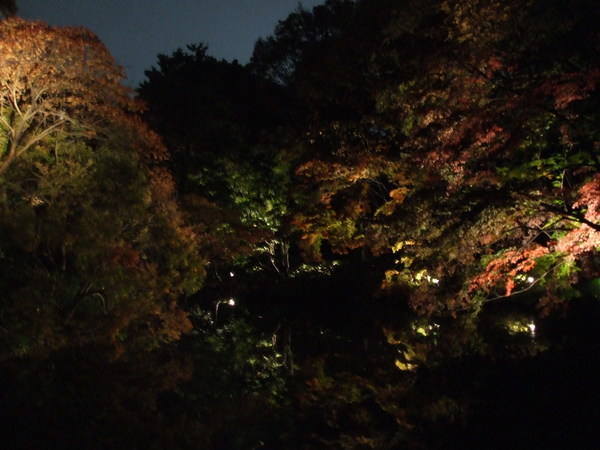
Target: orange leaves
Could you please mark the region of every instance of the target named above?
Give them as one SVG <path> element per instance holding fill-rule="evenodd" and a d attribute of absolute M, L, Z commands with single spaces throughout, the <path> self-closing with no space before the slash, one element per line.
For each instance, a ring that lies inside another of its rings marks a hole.
<path fill-rule="evenodd" d="M 357 231 L 354 235 L 349 227 L 335 226 L 336 236 L 351 237 L 345 241 L 368 246 L 373 253 L 393 250 L 393 242 L 416 241 L 416 245 L 399 250 L 400 258 L 411 258 L 417 267 L 442 267 L 440 278 L 449 280 L 443 293 L 434 293 L 448 308 L 465 306 L 471 299 L 502 294 L 508 297 L 533 285 L 528 279 L 548 273 L 544 280 L 535 281 L 536 290 L 546 289 L 562 261 L 574 257 L 574 264 L 584 265 L 583 253 L 596 253 L 600 245 L 600 177 L 585 179 L 598 170 L 597 93 L 600 71 L 588 48 L 590 34 L 579 29 L 581 11 L 572 10 L 574 17 L 560 17 L 560 9 L 550 5 L 542 12 L 531 2 L 491 0 L 446 0 L 430 5 L 436 16 L 436 26 L 421 21 L 428 13 L 406 14 L 412 21 L 391 26 L 393 37 L 382 52 L 398 65 L 372 89 L 377 110 L 366 110 L 359 120 L 376 125 L 389 145 L 381 152 L 364 144 L 371 136 L 356 136 L 355 152 L 330 150 L 327 156 L 304 163 L 297 171 L 314 194 L 304 226 L 305 244 L 334 239 L 333 224 L 351 218 Z M 410 295 L 423 310 L 435 302 L 433 294 L 424 288 Z M 405 43 L 419 43 L 421 38 L 431 53 L 411 49 Z M 366 196 L 362 186 L 369 185 Z"/>
<path fill-rule="evenodd" d="M 167 160 L 169 156 L 168 151 L 160 136 L 153 131 L 149 129 L 139 116 L 128 114 L 117 118 L 122 125 L 127 127 L 131 141 L 138 153 L 148 162 L 159 162 Z M 141 110 L 140 102 L 136 102 Z"/>
<path fill-rule="evenodd" d="M 64 27 L 52 27 L 41 22 L 30 22 L 19 19 L 11 18 L 0 22 L 0 132 L 6 136 L 6 151 L 0 155 L 0 173 L 4 172 L 14 160 L 33 148 L 46 138 L 60 132 L 73 136 L 109 140 L 121 137 L 125 131 L 130 145 L 146 158 L 152 160 L 164 160 L 167 152 L 159 138 L 146 127 L 134 114 L 140 110 L 140 104 L 133 100 L 130 89 L 122 85 L 123 72 L 105 47 L 93 33 L 83 28 Z"/>
<path fill-rule="evenodd" d="M 579 256 L 586 252 L 593 251 L 600 247 L 600 232 L 591 228 L 591 227 L 586 224 L 582 224 L 582 225 L 569 232 L 566 236 L 559 240 L 556 246 L 557 251 L 569 253 L 575 256 Z"/>
<path fill-rule="evenodd" d="M 492 56 L 488 61 L 487 65 L 490 71 L 494 72 L 498 71 L 504 67 L 506 65 L 496 56 Z"/>
<path fill-rule="evenodd" d="M 471 279 L 470 283 L 469 292 L 481 289 L 487 291 L 502 282 L 505 282 L 505 296 L 509 296 L 513 293 L 515 286 L 515 277 L 520 274 L 525 274 L 531 271 L 536 265 L 536 259 L 549 253 L 550 249 L 539 245 L 534 245 L 529 249 L 512 250 L 508 251 L 489 262 L 486 267 L 484 272 Z"/>
<path fill-rule="evenodd" d="M 442 3 L 442 9 L 447 13 L 447 30 L 449 38 L 461 44 L 470 46 L 483 52 L 489 51 L 489 47 L 500 42 L 506 35 L 506 30 L 510 28 L 511 22 L 526 7 L 522 2 L 486 0 L 447 0 Z M 493 66 L 496 61 L 492 59 L 489 63 Z"/>
<path fill-rule="evenodd" d="M 166 168 L 160 168 L 160 167 L 152 170 L 150 174 L 150 187 L 153 200 L 159 203 L 165 203 L 172 199 L 175 192 L 175 184 L 171 174 Z"/>
<path fill-rule="evenodd" d="M 506 282 L 506 290 L 504 295 L 508 297 L 509 296 L 511 295 L 515 287 L 515 282 L 514 278 L 508 278 Z"/>
<path fill-rule="evenodd" d="M 120 334 L 133 342 L 135 332 L 151 346 L 178 338 L 192 328 L 186 313 L 176 306 L 176 299 L 197 291 L 203 282 L 205 261 L 199 255 L 199 237 L 187 224 L 175 200 L 175 187 L 171 174 L 157 163 L 166 159 L 167 151 L 160 138 L 137 117 L 143 106 L 132 97 L 130 89 L 122 85 L 123 73 L 107 50 L 93 33 L 83 28 L 60 28 L 18 19 L 0 21 L 0 175 L 38 204 L 26 208 L 31 217 L 14 217 L 22 229 L 25 218 L 36 225 L 34 229 L 44 242 L 46 270 L 39 275 L 28 271 L 29 262 L 25 261 L 16 272 L 21 284 L 40 294 L 34 301 L 56 308 L 71 304 L 74 331 L 64 330 L 60 322 L 53 323 L 57 335 L 64 335 L 65 342 L 85 328 L 88 341 L 102 342 Z M 34 248 L 28 258 L 38 259 L 42 249 Z M 83 286 L 73 300 L 73 289 Z M 3 212 L 2 222 L 12 218 Z M 62 316 L 57 309 L 56 321 Z M 148 327 L 138 327 L 144 321 Z M 11 295 L 20 295 L 17 289 Z"/>
<path fill-rule="evenodd" d="M 299 166 L 296 170 L 296 174 L 300 176 L 313 179 L 320 182 L 327 181 L 336 181 L 340 183 L 352 184 L 362 180 L 374 179 L 383 173 L 387 173 L 397 177 L 401 177 L 406 168 L 401 166 L 397 163 L 381 155 L 361 155 L 353 157 L 345 157 L 341 162 L 335 161 L 327 161 L 316 159 L 310 160 Z"/>
<path fill-rule="evenodd" d="M 480 131 L 476 136 L 475 141 L 475 146 L 479 146 L 490 145 L 506 139 L 506 134 L 503 128 L 496 124 L 495 124 L 490 127 Z M 490 148 L 490 152 L 498 148 L 497 146 L 493 146 Z"/>
<path fill-rule="evenodd" d="M 299 167 L 296 171 L 298 175 L 317 179 L 321 181 L 330 180 L 343 180 L 350 183 L 353 183 L 361 179 L 369 177 L 369 169 L 363 162 L 355 166 L 351 166 L 335 162 L 330 164 L 320 160 L 310 160 Z"/>
<path fill-rule="evenodd" d="M 389 192 L 389 195 L 392 200 L 398 204 L 403 202 L 406 197 L 406 196 L 410 191 L 408 188 L 404 187 L 401 187 L 394 189 Z"/>
<path fill-rule="evenodd" d="M 141 258 L 140 253 L 127 244 L 122 244 L 124 245 L 114 247 L 110 252 L 109 261 L 113 264 L 117 264 L 129 269 L 136 268 L 139 263 Z"/>
<path fill-rule="evenodd" d="M 43 93 L 53 95 L 62 94 L 64 100 L 76 103 L 82 99 L 81 95 L 95 96 L 99 104 L 118 99 L 113 96 L 102 98 L 108 85 L 112 88 L 119 87 L 118 93 L 124 95 L 128 93 L 126 88 L 119 85 L 123 77 L 121 69 L 115 65 L 114 60 L 108 51 L 94 34 L 83 28 L 66 27 L 62 28 L 51 27 L 41 22 L 30 22 L 19 19 L 7 19 L 0 24 L 0 52 L 2 59 L 1 72 L 4 86 L 11 86 L 15 93 L 32 96 L 31 100 L 40 100 L 37 96 L 43 88 Z M 95 92 L 84 93 L 82 87 L 96 87 Z M 129 102 L 123 98 L 118 98 L 121 105 Z"/>

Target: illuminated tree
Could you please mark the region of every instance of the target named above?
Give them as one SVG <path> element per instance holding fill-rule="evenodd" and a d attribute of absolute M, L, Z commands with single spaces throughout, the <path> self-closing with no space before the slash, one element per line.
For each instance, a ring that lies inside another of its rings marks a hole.
<path fill-rule="evenodd" d="M 29 22 L 18 19 L 5 19 L 0 25 L 0 76 L 1 80 L 0 121 L 4 136 L 0 158 L 0 175 L 4 173 L 12 163 L 46 137 L 59 134 L 100 139 L 111 139 L 110 126 L 118 122 L 123 131 L 136 139 L 139 150 L 156 159 L 164 158 L 165 152 L 154 135 L 137 127 L 137 118 L 130 114 L 140 108 L 131 99 L 129 90 L 120 83 L 123 78 L 122 70 L 116 66 L 112 57 L 95 35 L 83 28 L 54 28 L 40 22 Z"/>
<path fill-rule="evenodd" d="M 526 8 L 516 3 L 477 2 L 456 4 L 448 2 L 442 5 L 451 46 L 445 50 L 452 57 L 435 61 L 434 70 L 422 77 L 438 88 L 437 93 L 409 88 L 402 115 L 411 121 L 409 144 L 420 147 L 415 159 L 440 193 L 445 192 L 448 200 L 438 200 L 432 216 L 437 218 L 425 233 L 429 256 L 425 255 L 415 239 L 412 248 L 430 261 L 419 269 L 426 269 L 438 279 L 450 266 L 475 276 L 448 306 L 470 303 L 482 292 L 476 288 L 498 284 L 502 279 L 506 283 L 504 292 L 485 296 L 485 300 L 545 286 L 548 294 L 542 304 L 558 303 L 573 294 L 574 273 L 585 264 L 597 238 L 597 221 L 593 219 L 594 202 L 581 201 L 583 192 L 590 190 L 598 168 L 596 152 L 597 133 L 587 125 L 595 120 L 594 106 L 597 101 L 598 68 L 585 43 L 596 40 L 585 25 L 593 9 L 584 2 L 570 9 L 568 22 L 560 16 L 560 7 L 546 9 L 542 18 L 533 4 Z M 580 237 L 576 246 L 566 247 L 573 233 Z M 487 264 L 486 275 L 477 276 L 478 264 Z M 522 282 L 531 269 L 535 286 Z M 421 301 L 432 296 L 431 288 L 423 289 Z M 551 294 L 557 288 L 562 294 Z"/>
<path fill-rule="evenodd" d="M 380 27 L 386 30 L 385 45 L 371 46 L 371 72 L 377 76 L 363 95 L 373 95 L 377 111 L 363 107 L 359 121 L 370 124 L 368 129 L 352 128 L 353 134 L 333 134 L 324 148 L 297 170 L 313 200 L 294 220 L 304 235 L 303 242 L 310 247 L 326 241 L 341 253 L 357 247 L 369 248 L 373 254 L 396 253 L 397 265 L 389 270 L 384 287 L 394 283 L 410 285 L 413 305 L 426 312 L 454 310 L 513 293 L 546 288 L 548 305 L 574 294 L 575 273 L 588 265 L 598 238 L 595 201 L 598 134 L 591 124 L 597 121 L 598 47 L 585 44 L 599 39 L 589 21 L 598 14 L 591 2 L 545 8 L 541 17 L 539 4 L 475 1 L 469 2 L 437 2 L 390 9 Z M 504 293 L 491 290 L 504 282 Z M 529 276 L 534 280 L 533 286 L 522 281 Z"/>
<path fill-rule="evenodd" d="M 63 347 L 97 345 L 117 354 L 128 349 L 147 350 L 176 339 L 191 329 L 191 324 L 177 302 L 181 295 L 194 293 L 202 283 L 204 261 L 198 256 L 198 236 L 186 224 L 175 201 L 174 183 L 170 174 L 161 164 L 167 154 L 160 140 L 134 113 L 137 106 L 121 83 L 121 72 L 108 52 L 93 34 L 84 29 L 54 28 L 38 22 L 8 19 L 0 24 L 1 75 L 0 170 L 0 258 L 7 269 L 0 275 L 2 320 L 3 357 L 39 355 Z"/>

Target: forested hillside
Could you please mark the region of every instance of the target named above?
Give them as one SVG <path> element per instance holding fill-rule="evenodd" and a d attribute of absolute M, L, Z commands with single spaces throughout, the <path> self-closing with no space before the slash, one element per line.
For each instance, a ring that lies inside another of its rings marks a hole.
<path fill-rule="evenodd" d="M 301 7 L 280 22 L 271 36 L 258 40 L 247 65 L 215 59 L 204 43 L 185 43 L 170 55 L 161 54 L 135 92 L 123 86 L 123 73 L 99 39 L 85 28 L 60 28 L 16 18 L 13 1 L 0 4 L 0 86 L 0 431 L 11 448 L 276 449 L 595 448 L 600 357 L 596 324 L 600 316 L 600 7 L 595 0 L 329 0 L 309 11 Z"/>

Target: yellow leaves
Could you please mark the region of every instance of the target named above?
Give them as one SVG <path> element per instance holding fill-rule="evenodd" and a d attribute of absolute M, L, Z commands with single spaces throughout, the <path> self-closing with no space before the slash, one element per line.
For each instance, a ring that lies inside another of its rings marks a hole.
<path fill-rule="evenodd" d="M 416 244 L 416 241 L 412 240 L 401 240 L 397 242 L 392 246 L 392 252 L 396 253 L 403 249 L 406 246 L 412 246 Z"/>
<path fill-rule="evenodd" d="M 400 276 L 401 272 L 397 270 L 386 270 L 384 279 L 386 283 L 391 283 L 397 280 L 398 277 Z"/>
<path fill-rule="evenodd" d="M 385 327 L 384 326 L 382 330 L 385 336 L 388 343 L 388 344 L 393 345 L 398 345 L 403 343 L 403 341 L 395 337 L 394 331 L 389 329 Z"/>
<path fill-rule="evenodd" d="M 395 365 L 399 370 L 404 371 L 413 371 L 417 369 L 419 365 L 408 363 L 410 362 L 404 362 L 399 359 L 395 359 Z M 405 358 L 407 357 L 407 354 L 404 354 Z"/>
<path fill-rule="evenodd" d="M 407 284 L 401 271 L 395 270 L 387 270 L 381 283 L 379 290 L 382 293 L 390 293 L 394 291 L 399 288 L 403 288 Z"/>
<path fill-rule="evenodd" d="M 390 216 L 391 215 L 395 212 L 397 205 L 395 202 L 387 202 L 379 208 L 377 210 L 375 213 L 375 216 L 382 214 L 386 216 Z"/>
<path fill-rule="evenodd" d="M 448 0 L 442 3 L 442 8 L 448 15 L 453 27 L 450 31 L 450 36 L 462 43 L 467 42 L 477 43 L 483 38 L 499 40 L 502 36 L 502 32 L 511 16 L 511 5 L 504 1 L 484 0 Z M 521 4 L 521 7 L 526 6 Z"/>
<path fill-rule="evenodd" d="M 354 168 L 347 176 L 347 178 L 350 183 L 354 183 L 358 181 L 359 180 L 369 178 L 370 173 L 369 168 L 364 165 L 360 165 L 360 166 Z"/>
<path fill-rule="evenodd" d="M 426 358 L 427 346 L 419 343 L 411 344 L 408 337 L 398 338 L 393 330 L 384 327 L 382 330 L 386 338 L 388 344 L 399 347 L 397 349 L 399 357 L 394 360 L 395 367 L 402 371 L 413 371 L 417 370 L 420 364 L 426 362 Z"/>
<path fill-rule="evenodd" d="M 504 326 L 510 335 L 527 334 L 533 336 L 535 335 L 535 330 L 536 328 L 535 323 L 532 319 L 528 318 L 508 318 L 504 324 Z"/>

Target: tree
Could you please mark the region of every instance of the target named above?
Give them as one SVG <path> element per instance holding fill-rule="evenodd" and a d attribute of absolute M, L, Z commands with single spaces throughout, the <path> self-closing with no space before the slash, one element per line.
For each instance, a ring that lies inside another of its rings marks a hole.
<path fill-rule="evenodd" d="M 419 97 L 407 99 L 405 112 L 432 119 L 415 121 L 409 136 L 425 137 L 417 159 L 421 167 L 450 198 L 462 199 L 463 206 L 452 201 L 436 202 L 448 217 L 464 210 L 461 221 L 445 221 L 444 228 L 432 227 L 436 253 L 441 256 L 432 276 L 441 278 L 441 261 L 454 261 L 476 279 L 456 297 L 459 305 L 472 304 L 484 279 L 494 285 L 502 278 L 506 284 L 504 293 L 484 296 L 485 301 L 545 286 L 552 300 L 543 300 L 543 304 L 559 303 L 573 293 L 574 268 L 588 263 L 577 256 L 594 247 L 596 223 L 570 208 L 577 205 L 594 215 L 591 203 L 579 202 L 575 192 L 592 182 L 597 168 L 594 146 L 599 137 L 585 124 L 594 120 L 597 84 L 597 67 L 585 43 L 594 39 L 583 24 L 593 12 L 584 2 L 569 10 L 567 22 L 559 11 L 566 5 L 547 8 L 541 18 L 535 2 L 527 8 L 515 3 L 474 2 L 442 5 L 451 45 L 447 50 L 451 58 L 438 60 L 434 70 L 421 78 L 437 84 L 439 95 L 429 99 L 416 89 L 409 89 Z M 554 246 L 554 242 L 568 242 L 572 233 L 588 235 L 589 246 L 580 239 L 578 247 Z M 483 243 L 468 250 L 455 233 Z M 488 264 L 485 274 L 479 278 L 477 265 L 464 265 L 465 261 Z M 488 251 L 503 261 L 494 273 L 497 259 L 487 260 Z M 546 47 L 538 42 L 541 36 L 557 45 Z M 529 270 L 534 287 L 522 282 Z M 568 218 L 552 205 L 558 204 L 570 213 Z M 562 292 L 559 296 L 550 293 L 559 286 Z M 569 49 L 562 47 L 562 41 L 569 41 Z M 565 265 L 569 270 L 554 270 Z"/>
<path fill-rule="evenodd" d="M 255 74 L 286 87 L 292 100 L 288 107 L 298 128 L 302 128 L 312 142 L 313 151 L 328 152 L 340 142 L 342 147 L 348 147 L 361 137 L 366 136 L 372 124 L 367 115 L 375 109 L 370 91 L 374 78 L 370 59 L 387 21 L 384 4 L 341 0 L 330 0 L 307 11 L 301 7 L 278 24 L 272 37 L 256 42 L 250 66 Z"/>
<path fill-rule="evenodd" d="M 9 19 L 1 23 L 0 39 L 2 83 L 0 87 L 1 112 L 0 139 L 2 143 L 0 182 L 0 258 L 6 270 L 0 275 L 3 349 L 1 358 L 45 355 L 58 349 L 97 346 L 114 355 L 127 350 L 150 350 L 191 330 L 191 323 L 176 301 L 200 288 L 204 273 L 204 262 L 198 253 L 198 237 L 186 223 L 175 201 L 174 183 L 170 174 L 162 165 L 167 153 L 160 140 L 135 114 L 138 107 L 121 84 L 121 72 L 106 49 L 92 33 L 84 29 L 56 28 L 37 22 Z"/>
<path fill-rule="evenodd" d="M 5 19 L 0 26 L 0 43 L 2 90 L 0 101 L 0 123 L 5 137 L 0 154 L 0 176 L 4 173 L 15 160 L 31 149 L 43 139 L 59 132 L 87 138 L 109 139 L 108 130 L 111 124 L 120 123 L 124 132 L 139 136 L 136 143 L 140 151 L 148 152 L 147 156 L 156 159 L 164 158 L 165 152 L 152 133 L 146 132 L 139 134 L 136 117 L 131 114 L 140 109 L 130 97 L 130 91 L 120 83 L 123 77 L 121 69 L 115 65 L 113 58 L 94 34 L 82 28 L 54 28 L 40 22 L 29 22 L 18 19 Z M 33 45 L 39 47 L 32 52 Z"/>
<path fill-rule="evenodd" d="M 0 2 L 0 16 L 9 17 L 14 16 L 17 12 L 17 8 L 16 4 L 14 0 L 3 0 L 1 1 Z"/>
<path fill-rule="evenodd" d="M 217 169 L 219 159 L 229 158 L 244 158 L 248 148 L 256 145 L 264 129 L 282 121 L 270 104 L 277 101 L 276 93 L 269 86 L 250 74 L 249 70 L 236 62 L 219 61 L 207 54 L 208 47 L 201 45 L 188 45 L 186 50 L 179 49 L 171 55 L 158 55 L 158 66 L 146 72 L 147 78 L 138 89 L 138 93 L 148 106 L 144 114 L 145 119 L 160 133 L 171 153 L 170 165 L 182 193 L 201 193 L 227 191 L 220 175 L 211 179 L 202 171 L 209 168 Z"/>
<path fill-rule="evenodd" d="M 291 140 L 284 131 L 289 116 L 286 105 L 287 95 L 283 88 L 260 78 L 236 62 L 219 61 L 207 54 L 207 47 L 203 45 L 188 45 L 186 50 L 179 49 L 171 55 L 158 55 L 158 66 L 147 72 L 147 80 L 140 85 L 138 93 L 149 106 L 143 117 L 163 136 L 172 156 L 169 163 L 188 214 L 206 237 L 206 253 L 215 265 L 230 264 L 235 257 L 255 253 L 260 242 L 268 253 L 276 246 L 281 246 L 283 222 L 288 210 L 289 197 L 288 193 L 291 162 L 288 154 L 282 151 Z"/>
<path fill-rule="evenodd" d="M 370 116 L 375 133 L 385 145 L 379 145 L 366 133 L 329 159 L 321 156 L 301 166 L 298 173 L 309 178 L 315 199 L 327 212 L 300 216 L 297 221 L 311 243 L 326 239 L 342 252 L 359 244 L 377 253 L 391 250 L 399 256 L 387 278 L 412 286 L 413 304 L 428 312 L 459 309 L 475 303 L 480 288 L 491 289 L 502 279 L 506 284 L 505 295 L 527 288 L 521 279 L 534 267 L 535 288 L 545 285 L 550 291 L 560 285 L 563 298 L 575 280 L 573 270 L 585 266 L 597 239 L 594 202 L 588 194 L 595 191 L 597 133 L 588 126 L 596 120 L 598 71 L 596 46 L 587 47 L 586 42 L 598 42 L 594 31 L 585 24 L 598 13 L 589 2 L 545 8 L 543 17 L 539 17 L 541 5 L 478 1 L 457 3 L 433 1 L 415 8 L 392 9 L 386 46 L 372 49 L 378 88 L 373 91 L 378 111 Z M 487 255 L 495 253 L 501 262 L 491 263 Z M 482 274 L 480 264 L 489 264 Z M 574 269 L 559 272 L 556 267 Z M 488 300 L 499 295 L 483 296 Z"/>
<path fill-rule="evenodd" d="M 300 6 L 284 20 L 280 21 L 276 27 L 273 35 L 265 39 L 259 39 L 255 45 L 251 62 L 252 69 L 259 74 L 279 84 L 286 85 L 294 82 L 297 78 L 299 69 L 313 51 L 322 51 L 330 41 L 338 38 L 342 33 L 347 19 L 354 9 L 354 2 L 346 0 L 329 0 L 323 5 L 315 6 L 311 12 Z"/>

